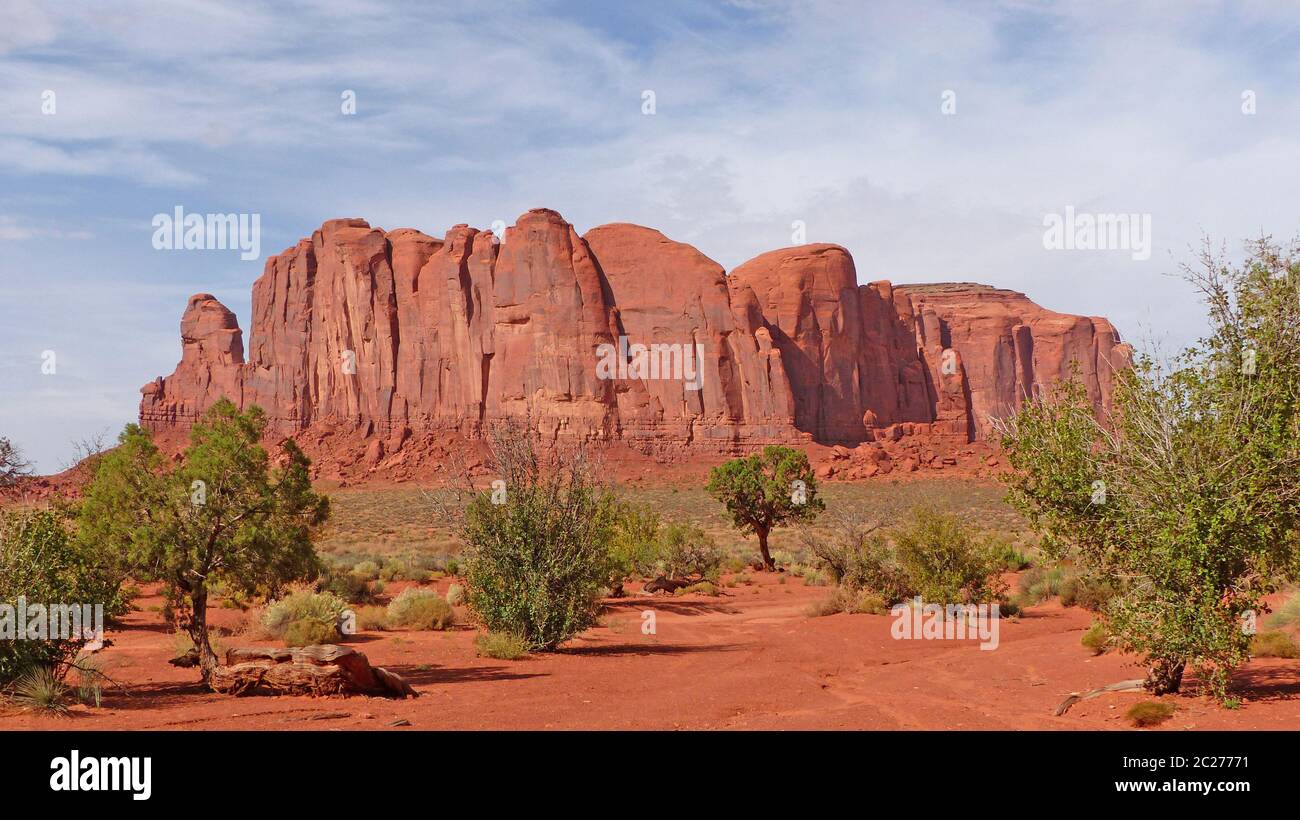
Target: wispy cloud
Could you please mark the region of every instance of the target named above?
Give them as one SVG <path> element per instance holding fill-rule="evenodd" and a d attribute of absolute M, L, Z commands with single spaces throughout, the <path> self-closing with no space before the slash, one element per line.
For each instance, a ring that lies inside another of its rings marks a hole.
<path fill-rule="evenodd" d="M 96 409 L 95 429 L 127 421 L 137 386 L 172 365 L 176 321 L 186 293 L 207 289 L 229 295 L 247 324 L 247 287 L 259 267 L 213 255 L 160 255 L 148 245 L 149 216 L 182 203 L 190 211 L 261 212 L 269 252 L 288 245 L 329 217 L 359 215 L 385 227 L 414 226 L 436 234 L 461 221 L 485 226 L 541 204 L 558 209 L 582 230 L 606 221 L 638 221 L 695 244 L 729 268 L 760 252 L 789 243 L 794 220 L 806 223 L 809 241 L 839 241 L 855 254 L 861 280 L 974 280 L 1020 289 L 1051 308 L 1109 316 L 1131 334 L 1141 326 L 1180 345 L 1201 330 L 1195 295 L 1168 275 L 1204 230 L 1231 242 L 1263 231 L 1292 234 L 1300 202 L 1300 56 L 1289 46 L 1300 32 L 1300 9 L 1267 3 L 1045 3 L 669 2 L 648 4 L 464 2 L 416 3 L 73 2 L 40 4 L 18 0 L 6 5 L 0 50 L 0 287 L 9 301 L 0 360 L 31 362 L 33 344 L 75 350 Z M 1043 216 L 1066 208 L 1151 214 L 1155 251 L 1145 263 L 1123 253 L 1046 251 L 1042 245 Z M 0 402 L 0 431 L 22 427 L 40 464 L 56 465 L 79 430 L 21 422 L 15 401 Z M 23 393 L 48 418 L 89 425 L 64 406 L 68 392 Z M 344 91 L 356 93 L 356 116 L 340 111 Z M 655 114 L 642 114 L 644 91 L 654 91 Z M 58 113 L 44 113 L 44 92 L 54 91 Z M 940 111 L 945 91 L 953 92 L 955 114 Z M 1242 113 L 1245 92 L 1257 102 L 1255 114 Z M 94 298 L 62 296 L 72 287 Z"/>

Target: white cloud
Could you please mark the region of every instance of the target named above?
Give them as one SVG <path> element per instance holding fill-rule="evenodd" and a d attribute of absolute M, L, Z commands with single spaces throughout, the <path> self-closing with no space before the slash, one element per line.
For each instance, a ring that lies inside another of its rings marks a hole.
<path fill-rule="evenodd" d="M 1130 338 L 1146 328 L 1181 345 L 1200 332 L 1200 309 L 1192 292 L 1168 275 L 1205 230 L 1232 243 L 1262 231 L 1291 235 L 1300 209 L 1300 56 L 1289 46 L 1300 27 L 1300 10 L 1261 2 L 1229 10 L 1217 4 L 851 3 L 612 4 L 577 15 L 558 5 L 524 8 L 512 3 L 364 4 L 323 1 L 274 6 L 196 1 L 170 4 L 12 3 L 6 13 L 20 23 L 0 34 L 0 170 L 7 171 L 0 240 L 55 240 L 109 214 L 133 225 L 167 206 L 150 187 L 179 187 L 194 206 L 262 212 L 272 252 L 334 216 L 361 216 L 386 227 L 412 226 L 438 236 L 457 221 L 485 226 L 537 206 L 555 207 L 582 230 L 608 221 L 637 221 L 693 244 L 728 267 L 790 241 L 790 222 L 805 220 L 810 241 L 836 241 L 854 252 L 861 279 L 981 281 L 1022 290 L 1052 309 L 1110 316 Z M 1151 213 L 1156 243 L 1150 261 L 1138 263 L 1122 253 L 1043 251 L 1042 216 L 1069 205 L 1084 210 Z M 78 324 L 94 328 L 97 310 L 131 314 L 139 333 L 172 339 L 182 304 L 133 313 L 137 290 L 118 281 L 138 263 L 121 242 L 93 272 L 105 285 Z M 108 373 L 96 386 L 125 407 L 149 373 L 93 364 L 86 371 Z M 179 293 L 211 289 L 211 270 L 182 264 L 169 284 Z M 52 191 L 70 205 L 64 219 L 24 209 Z M 30 278 L 14 276 L 13 299 L 40 298 Z M 338 112 L 343 89 L 357 92 L 357 117 Z M 40 92 L 57 90 L 58 114 L 40 114 Z M 1242 115 L 1240 95 L 1247 88 L 1257 94 L 1258 113 Z M 940 114 L 940 93 L 956 91 L 957 115 Z M 640 114 L 644 89 L 656 91 L 657 114 Z"/>

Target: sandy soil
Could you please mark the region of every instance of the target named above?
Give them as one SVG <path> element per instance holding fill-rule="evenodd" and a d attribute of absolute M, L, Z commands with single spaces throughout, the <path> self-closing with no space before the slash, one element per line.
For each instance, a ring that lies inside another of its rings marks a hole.
<path fill-rule="evenodd" d="M 66 718 L 40 717 L 2 706 L 0 728 L 83 730 L 121 729 L 497 729 L 1126 729 L 1123 711 L 1142 694 L 1116 693 L 1080 703 L 1060 718 L 1051 713 L 1067 694 L 1142 675 L 1129 659 L 1109 655 L 1096 658 L 1078 644 L 1090 614 L 1049 602 L 1001 624 L 1000 647 L 982 652 L 975 641 L 893 640 L 888 616 L 849 615 L 809 618 L 806 607 L 829 592 L 782 575 L 760 575 L 754 585 L 729 588 L 725 596 L 632 597 L 609 602 L 602 623 L 555 653 L 512 662 L 476 657 L 472 627 L 445 632 L 362 633 L 348 641 L 373 662 L 408 677 L 422 697 L 400 701 L 377 698 L 227 697 L 203 691 L 194 671 L 169 666 L 173 642 L 158 614 L 147 609 L 159 599 L 143 598 L 101 655 L 128 692 L 107 691 L 102 708 L 79 706 Z M 1234 680 L 1241 707 L 1231 711 L 1193 693 L 1170 698 L 1178 711 L 1161 729 L 1300 729 L 1300 661 L 1259 659 L 1242 669 Z M 234 627 L 242 616 L 237 610 L 213 609 L 215 623 Z M 642 634 L 643 611 L 655 612 L 656 635 Z"/>

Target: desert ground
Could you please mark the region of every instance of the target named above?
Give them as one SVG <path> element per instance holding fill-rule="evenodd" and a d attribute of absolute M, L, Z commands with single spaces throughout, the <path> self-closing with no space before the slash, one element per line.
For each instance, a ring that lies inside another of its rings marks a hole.
<path fill-rule="evenodd" d="M 983 652 L 976 641 L 894 640 L 888 615 L 840 614 L 813 618 L 808 608 L 828 596 L 830 589 L 789 572 L 724 574 L 721 595 L 643 596 L 634 583 L 624 598 L 606 600 L 600 624 L 553 652 L 510 661 L 479 657 L 467 611 L 460 607 L 461 623 L 447 632 L 363 631 L 345 641 L 376 664 L 404 676 L 421 696 L 415 699 L 226 696 L 204 691 L 195 670 L 170 666 L 176 644 L 160 614 L 157 590 L 147 586 L 100 655 L 106 673 L 122 687 L 107 687 L 100 708 L 77 705 L 67 717 L 38 716 L 7 707 L 0 714 L 2 728 L 51 729 L 500 729 L 1130 729 L 1123 712 L 1146 694 L 1123 691 L 1080 702 L 1059 718 L 1052 713 L 1067 695 L 1143 675 L 1133 658 L 1112 654 L 1096 656 L 1079 644 L 1092 614 L 1051 599 L 1001 623 L 999 648 Z M 429 495 L 416 487 L 343 489 L 333 493 L 336 518 L 319 547 L 330 560 L 352 561 L 364 555 L 454 556 L 455 540 L 429 511 Z M 1176 706 L 1173 718 L 1155 730 L 1220 729 L 1300 729 L 1300 660 L 1257 659 L 1237 671 L 1231 692 L 1240 704 L 1231 710 L 1198 693 L 1194 679 L 1179 695 L 1162 698 Z M 828 506 L 856 507 L 888 518 L 917 503 L 961 513 L 986 526 L 1011 529 L 1018 525 L 997 484 L 983 480 L 936 478 L 916 481 L 876 481 L 826 486 Z M 729 528 L 695 481 L 637 487 L 632 497 L 656 505 L 667 518 L 691 518 L 707 528 L 734 554 L 748 556 L 751 545 Z M 239 635 L 246 613 L 217 605 L 209 611 L 225 645 L 279 645 Z M 797 550 L 794 535 L 786 530 L 772 539 L 778 556 Z M 454 579 L 446 575 L 425 584 L 444 593 Z M 654 635 L 641 629 L 646 612 L 654 612 Z M 388 598 L 412 582 L 394 581 L 384 591 Z"/>

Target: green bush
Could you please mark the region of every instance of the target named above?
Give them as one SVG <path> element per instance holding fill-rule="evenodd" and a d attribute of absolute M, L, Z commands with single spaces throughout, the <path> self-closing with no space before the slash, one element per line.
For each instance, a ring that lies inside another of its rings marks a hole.
<path fill-rule="evenodd" d="M 819 617 L 837 614 L 861 614 L 884 615 L 889 614 L 890 606 L 880 595 L 869 591 L 856 591 L 843 586 L 834 588 L 828 597 L 810 605 L 806 613 L 813 617 Z"/>
<path fill-rule="evenodd" d="M 310 618 L 291 622 L 284 630 L 281 638 L 288 647 L 299 647 L 323 644 L 331 644 L 337 641 L 340 636 L 338 629 L 333 624 L 329 624 Z"/>
<path fill-rule="evenodd" d="M 423 630 L 445 630 L 455 624 L 455 613 L 450 604 L 433 590 L 421 589 L 417 587 L 410 587 L 402 591 L 389 605 L 387 612 L 389 626 Z"/>
<path fill-rule="evenodd" d="M 78 606 L 79 614 L 87 606 L 102 605 L 105 618 L 124 612 L 128 606 L 120 593 L 120 575 L 110 568 L 109 559 L 74 540 L 61 517 L 53 511 L 17 512 L 0 513 L 0 603 L 15 607 L 20 596 L 29 604 Z M 61 681 L 87 642 L 84 630 L 94 624 L 83 624 L 83 634 L 78 635 L 69 630 L 65 637 L 52 636 L 39 640 L 0 639 L 0 688 L 38 669 L 47 669 Z"/>
<path fill-rule="evenodd" d="M 976 535 L 957 518 L 917 508 L 903 525 L 892 531 L 892 540 L 879 531 L 878 525 L 850 517 L 837 519 L 829 536 L 805 528 L 802 541 L 829 579 L 841 588 L 826 607 L 846 612 L 863 611 L 856 604 L 861 591 L 870 592 L 880 605 L 871 609 L 884 609 L 917 596 L 934 603 L 1001 603 L 1005 615 L 1016 614 L 1020 609 L 1006 600 L 1006 591 L 1000 577 L 1006 560 L 997 541 Z M 820 572 L 804 572 L 805 584 L 813 586 L 820 584 Z"/>
<path fill-rule="evenodd" d="M 357 628 L 363 631 L 385 631 L 388 627 L 387 608 L 382 606 L 363 606 L 355 610 Z"/>
<path fill-rule="evenodd" d="M 287 594 L 267 606 L 262 617 L 263 626 L 272 638 L 283 639 L 291 625 L 305 621 L 314 621 L 323 627 L 315 633 L 322 634 L 324 628 L 332 629 L 334 638 L 340 637 L 339 626 L 349 605 L 340 597 L 331 592 L 317 592 L 309 585 L 295 584 L 290 587 Z M 306 628 L 299 626 L 299 634 Z"/>
<path fill-rule="evenodd" d="M 373 603 L 375 599 L 375 592 L 367 578 L 354 572 L 331 571 L 324 580 L 324 590 L 335 595 L 348 603 L 361 604 Z"/>
<path fill-rule="evenodd" d="M 490 658 L 508 660 L 516 660 L 527 656 L 528 652 L 526 640 L 517 635 L 499 632 L 479 633 L 475 640 L 475 644 L 479 655 Z"/>
<path fill-rule="evenodd" d="M 1001 568 L 1010 571 L 1021 571 L 1029 568 L 1033 562 L 1030 556 L 1014 543 L 1004 537 L 995 535 L 989 537 L 989 547 L 994 553 Z"/>
<path fill-rule="evenodd" d="M 722 560 L 722 554 L 708 533 L 695 524 L 672 524 L 664 528 L 659 540 L 659 547 L 661 570 L 667 577 L 678 579 L 689 579 L 694 578 L 716 580 Z"/>
<path fill-rule="evenodd" d="M 466 597 L 464 589 L 460 584 L 452 583 L 449 587 L 446 595 L 446 599 L 449 604 L 453 606 L 458 606 L 464 604 Z"/>
<path fill-rule="evenodd" d="M 898 562 L 893 548 L 878 530 L 878 525 L 850 516 L 838 516 L 832 522 L 830 535 L 824 535 L 808 528 L 803 529 L 801 534 L 804 546 L 814 557 L 818 565 L 834 583 L 852 590 L 865 589 L 876 592 L 889 604 L 897 603 L 914 596 L 914 585 Z"/>
<path fill-rule="evenodd" d="M 1154 695 L 1179 692 L 1189 665 L 1203 688 L 1224 700 L 1233 670 L 1248 659 L 1252 636 L 1241 629 L 1243 617 L 1261 610 L 1264 599 L 1300 579 L 1300 510 L 1295 493 L 1300 462 L 1300 257 L 1300 243 L 1263 237 L 1247 241 L 1244 257 L 1233 258 L 1206 239 L 1194 265 L 1183 271 L 1207 308 L 1206 333 L 1185 350 L 1139 355 L 1130 367 L 1116 368 L 1108 417 L 1099 419 L 1094 398 L 1078 369 L 992 425 L 1010 469 L 999 475 L 1010 487 L 1009 499 L 1041 537 L 1049 558 L 1066 558 L 1096 578 L 1124 579 L 1120 593 L 1105 604 L 1106 621 L 1119 650 L 1140 656 L 1147 669 L 1145 688 Z"/>
<path fill-rule="evenodd" d="M 1251 655 L 1258 657 L 1271 657 L 1291 659 L 1300 658 L 1300 646 L 1290 634 L 1280 630 L 1272 630 L 1255 634 L 1251 644 Z"/>
<path fill-rule="evenodd" d="M 610 554 L 613 567 L 611 574 L 618 580 L 633 576 L 645 576 L 655 572 L 660 556 L 660 516 L 647 505 L 623 502 L 618 504 L 615 510 L 610 546 Z"/>
<path fill-rule="evenodd" d="M 1033 566 L 1019 577 L 1018 601 L 1024 606 L 1036 605 L 1057 596 L 1066 596 L 1072 600 L 1077 589 L 1073 575 L 1061 566 Z"/>
<path fill-rule="evenodd" d="M 674 593 L 675 597 L 690 594 L 701 594 L 709 596 L 717 596 L 721 594 L 720 590 L 715 583 L 708 581 L 701 581 L 685 587 L 679 587 Z"/>
<path fill-rule="evenodd" d="M 1300 624 L 1300 592 L 1296 592 L 1290 596 L 1280 608 L 1269 619 L 1268 624 L 1273 627 L 1280 628 L 1294 626 Z"/>
<path fill-rule="evenodd" d="M 533 432 L 508 421 L 490 432 L 490 462 L 508 490 L 502 503 L 494 504 L 490 492 L 479 493 L 466 508 L 462 536 L 468 546 L 464 560 L 471 607 L 490 631 L 520 635 L 531 650 L 551 650 L 595 623 L 600 600 L 612 574 L 609 544 L 614 525 L 615 506 L 612 494 L 595 483 L 594 470 L 581 450 L 551 449 L 546 464 L 538 454 Z"/>
<path fill-rule="evenodd" d="M 999 577 L 1001 563 L 995 551 L 975 536 L 957 516 L 941 514 L 925 508 L 915 508 L 910 519 L 893 537 L 898 563 L 918 594 L 928 601 L 952 603 L 982 603 L 1003 597 L 1004 589 Z"/>
<path fill-rule="evenodd" d="M 1109 648 L 1110 636 L 1103 622 L 1096 621 L 1081 636 L 1081 644 L 1092 651 L 1094 655 L 1101 655 Z"/>
<path fill-rule="evenodd" d="M 380 567 L 374 560 L 363 560 L 355 565 L 350 572 L 355 575 L 367 581 L 374 580 L 379 577 Z"/>

